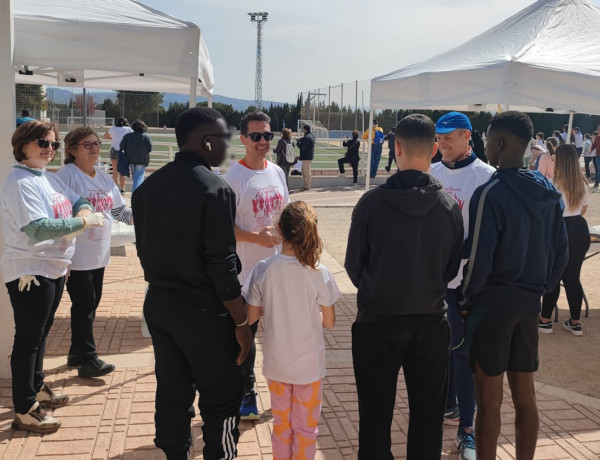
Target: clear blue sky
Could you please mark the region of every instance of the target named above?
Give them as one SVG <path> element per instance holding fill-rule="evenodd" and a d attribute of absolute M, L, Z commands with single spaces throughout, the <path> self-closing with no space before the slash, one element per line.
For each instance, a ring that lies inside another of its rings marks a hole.
<path fill-rule="evenodd" d="M 430 0 L 420 1 L 388 0 L 304 0 L 296 2 L 277 0 L 139 0 L 149 6 L 198 25 L 207 44 L 215 70 L 216 94 L 245 99 L 254 99 L 256 43 L 256 29 L 246 12 L 267 10 L 269 18 L 263 29 L 263 101 L 295 101 L 298 92 L 356 80 L 366 80 L 420 61 L 458 45 L 486 30 L 531 4 L 534 0 Z M 600 7 L 600 0 L 591 0 L 594 5 Z"/>

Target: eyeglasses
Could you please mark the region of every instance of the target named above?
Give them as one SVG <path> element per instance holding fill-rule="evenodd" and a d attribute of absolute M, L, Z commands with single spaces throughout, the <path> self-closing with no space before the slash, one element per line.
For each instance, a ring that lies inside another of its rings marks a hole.
<path fill-rule="evenodd" d="M 275 134 L 275 133 L 271 132 L 267 132 L 259 133 L 257 132 L 247 133 L 246 137 L 248 137 L 254 142 L 259 142 L 262 136 L 266 142 L 270 141 L 274 138 Z"/>
<path fill-rule="evenodd" d="M 46 139 L 37 139 L 36 141 L 39 147 L 44 149 L 49 147 L 50 145 L 52 148 L 52 150 L 58 150 L 60 147 L 60 142 L 52 142 Z"/>
<path fill-rule="evenodd" d="M 102 143 L 101 141 L 96 141 L 92 142 L 87 142 L 76 144 L 78 145 L 82 145 L 85 149 L 89 150 L 93 148 L 91 147 L 99 148 L 101 148 L 100 147 Z"/>

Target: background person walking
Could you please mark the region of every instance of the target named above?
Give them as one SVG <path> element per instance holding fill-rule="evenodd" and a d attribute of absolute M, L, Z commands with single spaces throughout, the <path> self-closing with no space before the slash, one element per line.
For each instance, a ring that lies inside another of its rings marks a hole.
<path fill-rule="evenodd" d="M 132 125 L 133 132 L 126 134 L 120 143 L 120 147 L 128 161 L 131 172 L 133 182 L 132 189 L 132 193 L 137 189 L 144 179 L 145 170 L 149 163 L 150 159 L 150 154 L 152 150 L 152 141 L 146 133 L 147 129 L 147 125 L 141 120 L 135 120 Z"/>

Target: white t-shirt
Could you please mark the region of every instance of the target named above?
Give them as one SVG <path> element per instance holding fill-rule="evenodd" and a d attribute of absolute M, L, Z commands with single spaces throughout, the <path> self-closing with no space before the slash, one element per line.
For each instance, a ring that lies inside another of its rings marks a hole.
<path fill-rule="evenodd" d="M 585 140 L 583 143 L 583 151 L 584 157 L 590 157 L 594 156 L 591 151 L 592 143 L 591 139 L 585 139 Z"/>
<path fill-rule="evenodd" d="M 249 277 L 248 283 L 244 286 L 243 293 L 249 304 L 263 307 L 264 340 L 263 345 L 263 374 L 266 378 L 280 382 L 303 385 L 317 381 L 326 375 L 326 357 L 321 315 L 319 305 L 330 306 L 341 296 L 333 276 L 325 266 L 319 264 L 316 270 L 301 265 L 295 256 L 279 254 L 258 263 Z"/>
<path fill-rule="evenodd" d="M 575 141 L 575 147 L 578 148 L 582 148 L 583 144 L 583 134 L 580 132 L 576 132 L 574 133 Z"/>
<path fill-rule="evenodd" d="M 569 217 L 581 215 L 583 206 L 587 206 L 589 203 L 589 188 L 586 184 L 584 197 L 579 205 L 575 208 L 571 208 L 568 203 L 563 191 L 562 192 L 555 182 L 554 185 L 557 189 L 563 196 L 564 208 L 563 213 L 563 217 Z"/>
<path fill-rule="evenodd" d="M 110 245 L 112 224 L 111 209 L 120 207 L 125 204 L 119 190 L 111 177 L 104 173 L 101 168 L 96 167 L 96 174 L 93 178 L 83 172 L 75 165 L 71 163 L 60 169 L 57 174 L 71 189 L 89 201 L 94 208 L 94 212 L 100 212 L 104 214 L 105 219 L 103 228 L 90 228 L 76 238 L 76 246 L 71 265 L 72 270 L 92 270 L 108 266 L 110 259 Z"/>
<path fill-rule="evenodd" d="M 431 166 L 431 173 L 443 186 L 443 190 L 455 198 L 461 209 L 464 226 L 464 238 L 467 239 L 469 228 L 469 208 L 470 200 L 476 188 L 488 181 L 496 169 L 478 159 L 465 167 L 457 169 L 451 169 L 447 167 L 441 162 L 436 163 Z M 463 275 L 463 268 L 467 260 L 462 260 L 458 275 L 448 284 L 448 288 L 455 289 L 459 286 Z"/>
<path fill-rule="evenodd" d="M 39 175 L 20 167 L 14 167 L 9 173 L 0 190 L 0 210 L 5 244 L 5 248 L 0 259 L 3 281 L 7 283 L 26 275 L 39 275 L 53 280 L 65 275 L 75 248 L 75 241 L 69 241 L 63 237 L 39 242 L 32 241 L 21 229 L 33 221 L 46 218 L 58 219 L 62 218 L 66 219 L 71 218 L 74 205 L 81 197 L 74 192 L 55 174 L 43 172 Z"/>
<path fill-rule="evenodd" d="M 112 126 L 107 132 L 111 135 L 111 148 L 112 148 L 118 151 L 120 150 L 120 144 L 123 137 L 127 134 L 133 132 L 132 128 L 127 126 L 120 127 L 116 126 Z"/>
<path fill-rule="evenodd" d="M 235 225 L 241 229 L 247 231 L 256 232 L 265 227 L 272 226 L 277 227 L 282 210 L 290 202 L 284 174 L 281 168 L 272 163 L 267 161 L 265 170 L 253 170 L 239 162 L 234 164 L 222 177 L 234 191 L 236 196 L 236 212 Z M 238 277 L 242 286 L 252 270 L 259 261 L 279 253 L 281 249 L 281 245 L 271 248 L 267 248 L 254 243 L 237 241 L 237 252 L 242 264 L 242 270 Z"/>

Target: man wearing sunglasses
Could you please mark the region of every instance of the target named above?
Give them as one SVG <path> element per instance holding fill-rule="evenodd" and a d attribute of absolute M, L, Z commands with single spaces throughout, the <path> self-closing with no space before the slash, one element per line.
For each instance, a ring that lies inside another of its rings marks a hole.
<path fill-rule="evenodd" d="M 270 119 L 265 113 L 257 111 L 245 115 L 240 122 L 241 141 L 245 148 L 245 157 L 233 165 L 223 177 L 234 191 L 236 196 L 235 234 L 237 242 L 237 252 L 242 264 L 242 270 L 239 276 L 240 283 L 243 285 L 254 267 L 261 260 L 277 254 L 281 251 L 281 241 L 277 230 L 277 226 L 281 212 L 290 201 L 284 173 L 280 167 L 266 160 L 274 134 L 270 128 Z M 259 418 L 254 387 L 255 379 L 254 371 L 255 349 L 254 343 L 244 365 L 244 397 L 240 411 L 241 419 L 252 420 Z M 256 333 L 258 322 L 251 325 L 252 333 Z"/>

